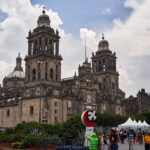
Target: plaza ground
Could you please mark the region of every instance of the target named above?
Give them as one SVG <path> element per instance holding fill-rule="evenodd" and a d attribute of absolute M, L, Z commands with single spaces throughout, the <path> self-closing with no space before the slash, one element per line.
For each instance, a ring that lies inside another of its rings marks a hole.
<path fill-rule="evenodd" d="M 129 150 L 128 143 L 126 142 L 123 144 L 119 143 L 119 150 Z M 144 144 L 140 145 L 136 143 L 134 146 L 134 150 L 145 150 L 144 145 L 142 145 Z"/>

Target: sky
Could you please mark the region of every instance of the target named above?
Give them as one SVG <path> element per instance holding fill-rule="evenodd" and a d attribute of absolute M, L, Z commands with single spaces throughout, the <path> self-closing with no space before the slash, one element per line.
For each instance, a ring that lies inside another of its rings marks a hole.
<path fill-rule="evenodd" d="M 117 69 L 120 75 L 119 78 L 120 87 L 126 94 L 126 98 L 130 95 L 136 96 L 137 92 L 142 88 L 145 88 L 148 93 L 150 93 L 150 51 L 150 15 L 149 11 L 150 5 L 150 0 L 78 0 L 9 0 L 0 0 L 1 5 L 0 6 L 0 82 L 2 83 L 3 78 L 13 71 L 15 64 L 15 59 L 20 51 L 23 60 L 27 54 L 27 40 L 26 38 L 30 29 L 33 30 L 37 25 L 37 20 L 42 11 L 42 7 L 45 6 L 46 12 L 50 17 L 51 25 L 55 30 L 58 29 L 61 37 L 60 44 L 60 52 L 63 58 L 62 65 L 62 78 L 73 76 L 77 71 L 79 64 L 82 64 L 84 60 L 84 34 L 86 31 L 87 55 L 89 62 L 93 52 L 96 52 L 98 48 L 98 44 L 101 38 L 103 32 L 106 40 L 108 40 L 111 50 L 117 54 Z M 24 61 L 23 66 L 24 68 Z"/>

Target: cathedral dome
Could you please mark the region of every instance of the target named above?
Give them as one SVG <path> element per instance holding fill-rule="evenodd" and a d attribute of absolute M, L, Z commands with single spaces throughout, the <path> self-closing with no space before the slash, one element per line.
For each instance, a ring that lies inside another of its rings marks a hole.
<path fill-rule="evenodd" d="M 49 16 L 45 14 L 45 8 L 43 8 L 42 15 L 41 14 L 38 18 L 37 25 L 39 27 L 43 26 L 48 27 L 50 27 L 50 20 Z"/>
<path fill-rule="evenodd" d="M 99 43 L 98 48 L 99 51 L 104 50 L 109 50 L 109 45 L 108 41 L 104 39 L 104 34 L 102 35 L 102 39 Z"/>
<path fill-rule="evenodd" d="M 12 72 L 6 77 L 9 78 L 15 78 L 13 77 L 21 78 L 25 78 L 25 72 L 24 74 L 23 69 L 21 65 L 22 65 L 22 59 L 20 55 L 20 53 L 19 53 L 17 58 L 16 59 L 16 67 L 15 67 L 13 72 Z"/>
<path fill-rule="evenodd" d="M 7 78 L 16 78 L 14 77 L 19 78 L 25 78 L 25 73 L 22 71 L 14 71 L 8 75 Z"/>

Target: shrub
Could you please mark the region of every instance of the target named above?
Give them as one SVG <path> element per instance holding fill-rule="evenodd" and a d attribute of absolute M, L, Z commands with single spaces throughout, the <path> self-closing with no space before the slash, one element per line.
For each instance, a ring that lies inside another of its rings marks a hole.
<path fill-rule="evenodd" d="M 24 122 L 26 123 L 21 123 L 16 126 L 15 128 L 15 132 L 17 133 L 21 133 L 27 135 L 42 136 L 47 134 L 45 130 L 41 124 L 37 122 Z"/>
<path fill-rule="evenodd" d="M 24 143 L 22 142 L 15 142 L 11 144 L 11 148 L 21 149 L 25 148 Z"/>
<path fill-rule="evenodd" d="M 45 136 L 37 136 L 29 135 L 27 136 L 26 136 L 23 142 L 24 142 L 24 146 L 27 147 L 35 147 L 33 146 L 37 147 L 45 145 L 44 144 Z"/>

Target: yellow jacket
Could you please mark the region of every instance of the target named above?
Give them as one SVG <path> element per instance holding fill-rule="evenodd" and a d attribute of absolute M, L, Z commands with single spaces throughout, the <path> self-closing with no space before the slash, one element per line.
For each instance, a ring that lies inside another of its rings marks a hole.
<path fill-rule="evenodd" d="M 150 144 L 150 136 L 149 135 L 145 135 L 143 139 L 144 139 L 144 143 L 146 144 Z"/>

